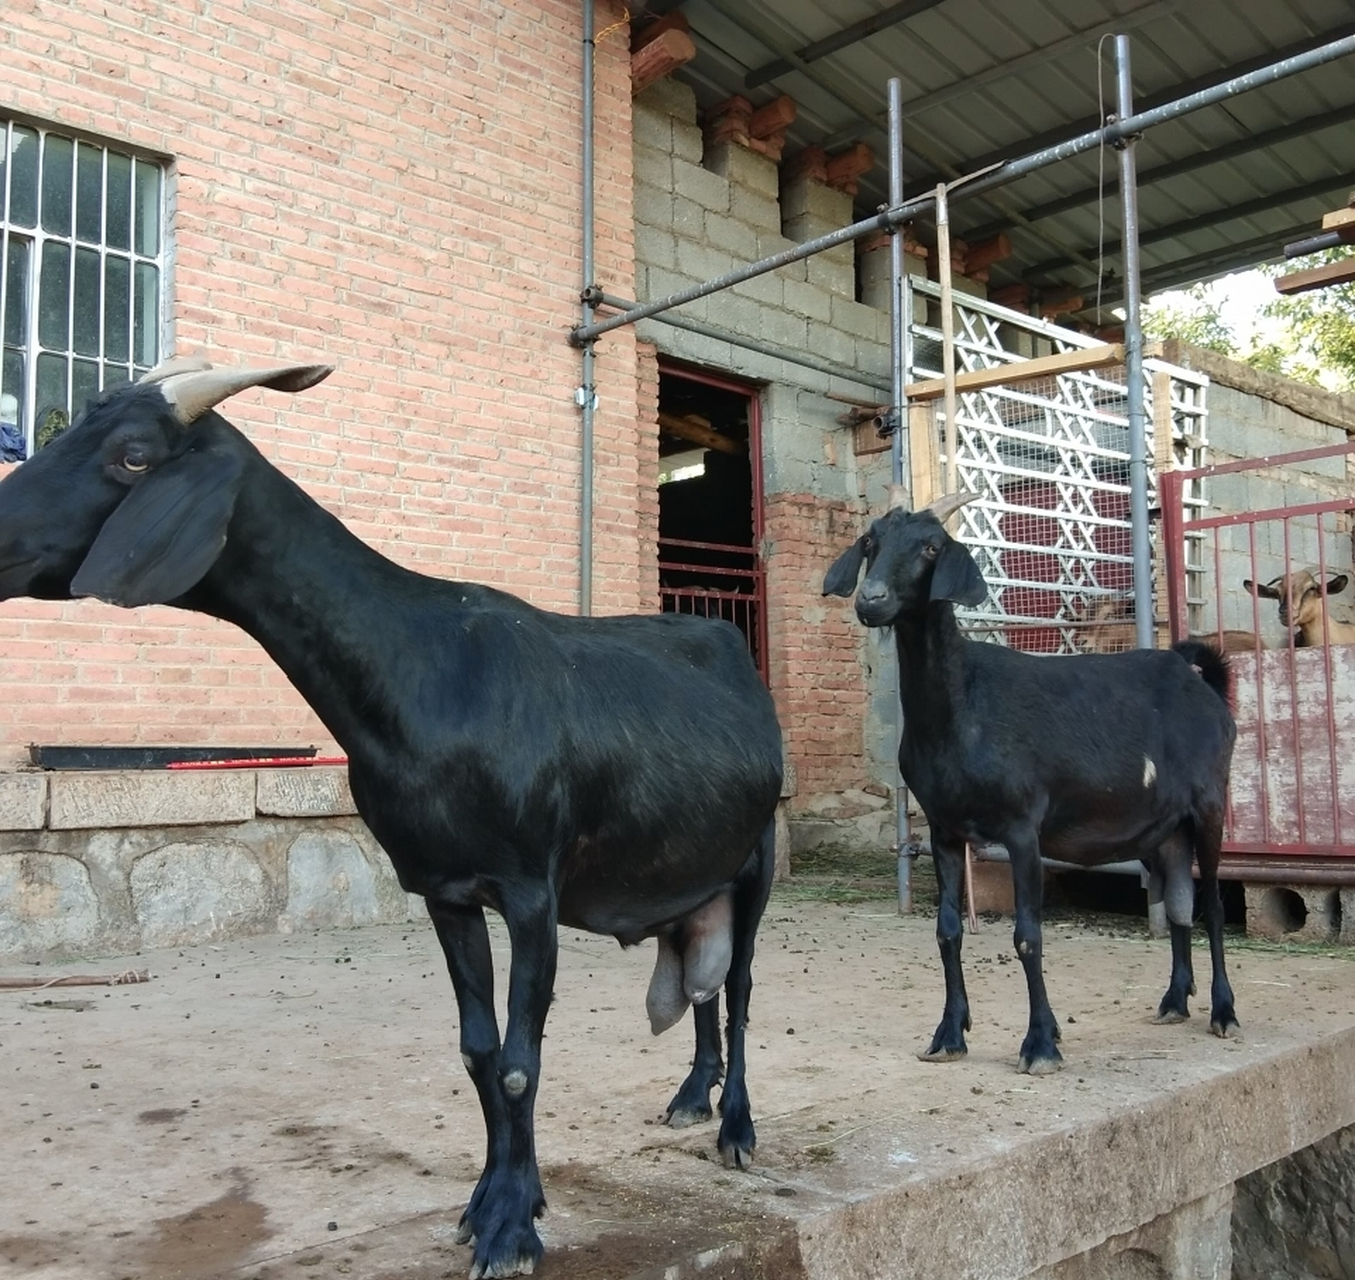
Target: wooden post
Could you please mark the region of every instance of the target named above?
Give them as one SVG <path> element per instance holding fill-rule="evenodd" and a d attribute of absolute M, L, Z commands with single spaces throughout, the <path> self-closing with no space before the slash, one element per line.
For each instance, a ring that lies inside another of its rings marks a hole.
<path fill-rule="evenodd" d="M 945 461 L 945 494 L 956 492 L 958 431 L 956 420 L 957 399 L 955 377 L 953 284 L 948 212 L 947 189 L 943 182 L 936 187 L 937 263 L 940 287 L 941 327 L 943 342 L 944 422 L 943 449 Z"/>

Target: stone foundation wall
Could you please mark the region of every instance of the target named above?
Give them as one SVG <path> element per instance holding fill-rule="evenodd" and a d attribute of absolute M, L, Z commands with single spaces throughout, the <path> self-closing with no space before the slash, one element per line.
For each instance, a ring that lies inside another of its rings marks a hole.
<path fill-rule="evenodd" d="M 315 769 L 0 775 L 0 960 L 33 960 L 118 953 L 276 931 L 400 921 L 423 916 L 422 902 L 401 889 L 387 857 L 356 813 L 343 769 Z"/>

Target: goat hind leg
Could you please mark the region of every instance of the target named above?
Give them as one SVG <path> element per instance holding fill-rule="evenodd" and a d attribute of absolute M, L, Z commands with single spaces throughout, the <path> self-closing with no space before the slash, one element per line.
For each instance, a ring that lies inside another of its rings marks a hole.
<path fill-rule="evenodd" d="M 769 822 L 755 853 L 734 886 L 733 901 L 732 956 L 725 985 L 727 1024 L 727 1068 L 720 1100 L 721 1123 L 717 1143 L 725 1168 L 749 1168 L 756 1145 L 756 1136 L 746 1084 L 745 1039 L 752 985 L 751 970 L 756 932 L 769 897 L 775 863 L 774 823 Z"/>
<path fill-rule="evenodd" d="M 963 1058 L 968 1053 L 964 1033 L 972 1028 L 961 963 L 963 924 L 960 908 L 960 888 L 963 877 L 964 842 L 948 836 L 938 836 L 933 826 L 932 849 L 939 890 L 939 900 L 936 933 L 945 979 L 945 1003 L 942 1017 L 927 1051 L 917 1056 L 924 1062 L 948 1062 Z"/>
<path fill-rule="evenodd" d="M 1160 852 L 1161 873 L 1165 882 L 1164 902 L 1170 929 L 1172 956 L 1172 968 L 1169 986 L 1160 1003 L 1155 1022 L 1162 1024 L 1179 1023 L 1189 1018 L 1188 998 L 1195 993 L 1191 948 L 1191 934 L 1194 906 L 1194 883 L 1191 873 L 1191 850 L 1179 832 L 1166 842 Z"/>
<path fill-rule="evenodd" d="M 1226 972 L 1224 957 L 1223 908 L 1218 885 L 1218 867 L 1221 850 L 1222 819 L 1210 814 L 1197 822 L 1197 858 L 1200 869 L 1200 892 L 1205 924 L 1209 939 L 1212 965 L 1210 1031 L 1221 1038 L 1239 1029 L 1234 1007 L 1234 997 Z"/>
<path fill-rule="evenodd" d="M 1049 1003 L 1042 971 L 1042 932 L 1041 921 L 1043 868 L 1038 838 L 1034 828 L 1013 833 L 1007 842 L 1013 876 L 1015 907 L 1014 945 L 1026 976 L 1030 1007 L 1029 1027 L 1019 1052 L 1018 1071 L 1031 1074 L 1043 1074 L 1059 1070 L 1064 1063 L 1057 1046 L 1061 1033 Z"/>
<path fill-rule="evenodd" d="M 710 1093 L 723 1074 L 719 1021 L 719 997 L 717 996 L 693 1008 L 696 1047 L 691 1071 L 669 1104 L 666 1113 L 666 1123 L 673 1128 L 683 1128 L 710 1119 L 713 1113 L 710 1102 Z"/>

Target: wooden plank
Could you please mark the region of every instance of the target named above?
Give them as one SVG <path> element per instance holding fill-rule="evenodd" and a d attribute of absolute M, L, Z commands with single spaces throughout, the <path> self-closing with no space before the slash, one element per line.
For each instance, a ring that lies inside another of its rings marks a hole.
<path fill-rule="evenodd" d="M 1038 378 L 1103 368 L 1124 363 L 1125 356 L 1123 344 L 1108 344 L 1094 347 L 1005 364 L 990 368 L 956 374 L 955 385 L 958 393 L 970 392 L 996 386 L 1009 385 Z M 907 399 L 923 401 L 941 398 L 945 389 L 945 380 L 939 378 L 911 384 L 906 389 Z"/>
<path fill-rule="evenodd" d="M 1278 277 L 1275 281 L 1276 291 L 1283 295 L 1290 295 L 1350 282 L 1355 280 L 1355 256 L 1328 263 L 1323 266 Z"/>
<path fill-rule="evenodd" d="M 1355 227 L 1355 208 L 1346 208 L 1328 213 L 1322 218 L 1322 230 L 1338 230 Z"/>
<path fill-rule="evenodd" d="M 935 418 L 935 406 L 930 404 L 908 406 L 909 453 L 911 472 L 911 499 L 915 512 L 924 509 L 941 496 L 941 465 Z"/>
<path fill-rule="evenodd" d="M 738 456 L 746 455 L 748 447 L 742 442 L 726 436 L 707 427 L 678 416 L 660 411 L 659 416 L 659 423 L 661 430 L 711 449 Z"/>

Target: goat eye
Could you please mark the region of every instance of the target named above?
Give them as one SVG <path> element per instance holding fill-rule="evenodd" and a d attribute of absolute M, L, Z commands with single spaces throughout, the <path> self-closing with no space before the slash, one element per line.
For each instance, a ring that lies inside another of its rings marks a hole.
<path fill-rule="evenodd" d="M 143 459 L 131 456 L 125 456 L 121 461 L 119 465 L 126 471 L 132 474 L 140 474 L 150 470 L 150 464 Z"/>
<path fill-rule="evenodd" d="M 935 559 L 939 552 L 939 547 L 935 544 L 929 543 L 924 546 L 923 553 L 928 559 Z"/>

